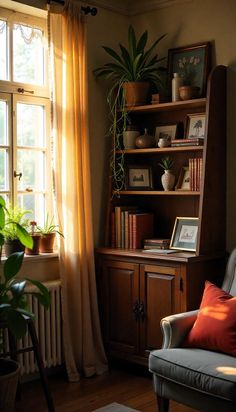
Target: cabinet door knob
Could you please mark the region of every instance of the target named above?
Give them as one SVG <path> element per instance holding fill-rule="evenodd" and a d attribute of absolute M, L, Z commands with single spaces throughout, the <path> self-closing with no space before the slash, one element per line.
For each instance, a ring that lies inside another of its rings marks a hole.
<path fill-rule="evenodd" d="M 136 300 L 133 305 L 133 311 L 136 322 L 137 321 L 139 317 L 139 302 L 140 301 Z"/>
<path fill-rule="evenodd" d="M 144 307 L 144 303 L 142 300 L 139 305 L 139 317 L 140 317 L 142 321 L 144 321 L 145 315 Z"/>

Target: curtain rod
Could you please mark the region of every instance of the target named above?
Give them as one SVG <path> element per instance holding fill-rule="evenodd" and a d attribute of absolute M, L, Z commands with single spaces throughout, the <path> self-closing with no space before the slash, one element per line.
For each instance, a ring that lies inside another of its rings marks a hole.
<path fill-rule="evenodd" d="M 92 16 L 96 16 L 97 14 L 97 8 L 95 7 L 86 6 L 82 6 L 81 9 L 84 13 L 86 15 L 91 14 Z M 50 4 L 52 2 L 57 3 L 63 5 L 64 5 L 64 0 L 47 0 L 47 3 Z"/>

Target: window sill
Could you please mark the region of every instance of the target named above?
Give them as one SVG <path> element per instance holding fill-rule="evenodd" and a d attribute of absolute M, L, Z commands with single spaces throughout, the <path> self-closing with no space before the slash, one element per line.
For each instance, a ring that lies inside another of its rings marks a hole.
<path fill-rule="evenodd" d="M 58 259 L 58 252 L 55 252 L 51 253 L 41 253 L 38 255 L 24 255 L 24 263 L 35 261 L 39 261 L 51 259 Z M 1 261 L 4 263 L 7 259 L 7 257 L 6 256 L 2 256 Z"/>

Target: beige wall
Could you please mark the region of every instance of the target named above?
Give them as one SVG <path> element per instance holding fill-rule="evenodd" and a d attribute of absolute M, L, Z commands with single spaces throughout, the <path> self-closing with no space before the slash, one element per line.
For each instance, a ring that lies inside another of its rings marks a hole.
<path fill-rule="evenodd" d="M 228 66 L 228 88 L 227 111 L 228 115 L 227 138 L 228 153 L 227 182 L 227 247 L 230 251 L 236 244 L 236 187 L 235 183 L 236 165 L 235 161 L 236 155 L 236 112 L 235 108 L 236 90 L 236 0 L 192 0 L 135 16 L 127 20 L 134 25 L 137 34 L 141 34 L 147 28 L 151 42 L 164 32 L 169 34 L 160 45 L 159 51 L 161 56 L 167 55 L 167 49 L 210 40 L 213 44 L 212 57 L 212 64 L 223 64 Z M 93 82 L 90 86 L 90 91 L 95 90 L 94 101 L 90 101 L 91 117 L 91 158 L 92 162 L 94 219 L 95 229 L 95 243 L 97 244 L 101 241 L 103 233 L 102 217 L 106 213 L 102 210 L 105 206 L 103 201 L 105 193 L 104 186 L 106 179 L 104 179 L 107 144 L 107 140 L 104 136 L 107 120 L 106 108 L 104 104 L 101 88 Z M 89 50 L 91 67 L 106 60 L 99 49 L 101 44 L 112 46 L 116 45 L 117 41 L 122 42 L 126 37 L 126 24 L 115 26 L 109 20 L 108 14 L 100 10 L 95 22 L 91 19 L 89 42 L 93 50 Z M 118 21 L 120 16 L 113 15 L 113 22 Z M 108 19 L 104 27 L 103 23 L 106 16 Z M 108 36 L 108 23 L 111 31 Z"/>
<path fill-rule="evenodd" d="M 88 17 L 88 72 L 89 82 L 88 86 L 89 90 L 89 115 L 90 137 L 91 168 L 92 178 L 92 192 L 93 210 L 94 228 L 95 246 L 102 245 L 104 241 L 104 230 L 106 210 L 108 199 L 109 152 L 111 139 L 106 135 L 109 127 L 108 114 L 108 106 L 106 100 L 106 81 L 102 80 L 96 80 L 93 74 L 93 70 L 98 67 L 109 61 L 109 57 L 102 48 L 102 45 L 109 46 L 118 50 L 118 46 L 119 42 L 126 43 L 128 25 L 129 21 L 127 17 L 100 8 L 97 17 Z"/>

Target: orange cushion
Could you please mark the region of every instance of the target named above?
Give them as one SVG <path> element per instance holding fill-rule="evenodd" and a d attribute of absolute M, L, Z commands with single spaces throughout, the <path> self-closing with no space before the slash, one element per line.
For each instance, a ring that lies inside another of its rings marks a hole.
<path fill-rule="evenodd" d="M 202 348 L 210 350 L 220 351 L 231 355 L 236 356 L 236 298 L 214 285 L 208 281 L 206 281 L 202 300 L 197 318 L 192 328 L 186 338 L 182 346 L 187 347 L 193 347 Z"/>

